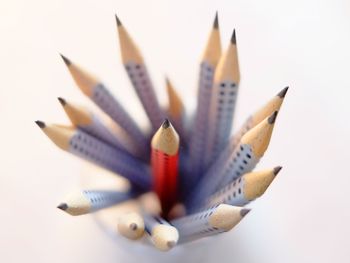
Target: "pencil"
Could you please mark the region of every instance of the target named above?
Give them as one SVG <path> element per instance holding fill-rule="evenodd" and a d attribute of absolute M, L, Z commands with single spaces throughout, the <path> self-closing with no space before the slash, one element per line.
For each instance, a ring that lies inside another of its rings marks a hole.
<path fill-rule="evenodd" d="M 120 216 L 118 223 L 118 230 L 121 235 L 129 239 L 134 240 L 140 239 L 143 236 L 145 228 L 143 219 L 140 214 L 133 212 L 129 213 L 127 213 Z"/>
<path fill-rule="evenodd" d="M 185 206 L 190 210 L 196 207 L 210 195 L 220 188 L 225 186 L 229 183 L 243 174 L 251 171 L 256 165 L 267 149 L 269 144 L 277 115 L 277 110 L 272 115 L 265 119 L 259 124 L 250 130 L 241 138 L 240 142 L 222 167 L 218 167 L 217 171 L 208 171 L 197 185 L 192 193 L 188 198 Z"/>
<path fill-rule="evenodd" d="M 230 230 L 240 222 L 241 220 L 250 210 L 245 208 L 223 204 L 219 204 L 213 207 L 197 213 L 177 219 L 171 221 L 170 223 L 178 230 L 180 238 L 179 239 L 179 243 L 183 243 L 199 239 L 210 236 L 213 236 Z"/>
<path fill-rule="evenodd" d="M 142 56 L 138 48 L 123 25 L 118 17 L 116 15 L 116 19 L 122 60 L 130 80 L 139 98 L 152 125 L 153 131 L 157 130 L 163 121 L 165 117 L 165 115 L 159 104 L 147 69 Z"/>
<path fill-rule="evenodd" d="M 144 214 L 143 217 L 145 225 L 145 229 L 146 233 L 150 236 L 152 242 L 156 248 L 162 251 L 167 251 L 173 248 L 177 243 L 179 238 L 179 234 L 176 228 L 170 225 L 167 221 L 160 217 L 152 216 L 153 215 Z"/>
<path fill-rule="evenodd" d="M 166 216 L 172 207 L 176 202 L 177 198 L 176 194 L 177 190 L 178 164 L 179 154 L 179 136 L 171 124 L 168 119 L 166 119 L 153 137 L 151 143 L 151 147 L 152 151 L 151 156 L 151 163 L 153 178 L 154 190 L 157 194 L 161 203 L 163 215 Z"/>
<path fill-rule="evenodd" d="M 264 193 L 275 178 L 282 168 L 280 166 L 274 168 L 260 171 L 247 173 L 232 182 L 216 192 L 209 197 L 205 203 L 205 207 L 211 207 L 217 204 L 223 203 L 236 206 L 243 206 L 263 195 Z"/>
<path fill-rule="evenodd" d="M 100 118 L 86 108 L 68 101 L 66 99 L 59 97 L 58 99 L 68 117 L 74 126 L 95 137 L 118 148 L 118 149 L 126 151 L 136 156 L 141 157 L 138 152 L 134 145 L 124 143 L 105 126 L 100 119 Z"/>
<path fill-rule="evenodd" d="M 187 138 L 185 131 L 184 123 L 185 119 L 185 108 L 182 100 L 180 96 L 170 81 L 169 78 L 166 78 L 166 83 L 168 99 L 169 103 L 168 112 L 169 117 L 174 127 L 179 134 L 179 135 L 181 139 L 181 144 L 185 144 L 185 142 Z"/>
<path fill-rule="evenodd" d="M 259 124 L 263 120 L 274 112 L 279 111 L 289 88 L 290 87 L 285 87 L 275 96 L 271 99 L 262 107 L 257 111 L 249 117 L 247 119 L 243 124 L 239 130 L 235 133 L 233 137 L 232 142 L 230 142 L 230 145 L 237 145 L 244 134 L 252 128 Z"/>
<path fill-rule="evenodd" d="M 221 44 L 218 18 L 218 14 L 216 13 L 213 25 L 201 61 L 200 66 L 198 86 L 197 105 L 195 112 L 195 117 L 191 131 L 189 154 L 189 159 L 191 164 L 190 175 L 186 180 L 186 188 L 189 189 L 197 182 L 204 169 L 203 164 L 203 152 L 205 151 L 208 126 L 208 119 L 213 83 L 213 78 L 216 67 L 221 55 Z"/>
<path fill-rule="evenodd" d="M 211 100 L 210 104 L 209 121 L 208 123 L 209 127 L 204 160 L 204 167 L 207 168 L 217 156 L 228 140 L 231 132 L 238 91 L 238 87 L 240 79 L 236 39 L 236 34 L 234 29 L 230 43 L 225 53 L 221 57 L 216 68 L 214 77 Z"/>
<path fill-rule="evenodd" d="M 205 174 L 206 174 L 206 178 L 214 176 L 214 178 L 218 170 L 222 168 L 233 152 L 238 144 L 243 135 L 248 131 L 253 128 L 266 118 L 268 117 L 276 111 L 279 111 L 284 100 L 286 94 L 288 90 L 288 86 L 282 90 L 278 94 L 271 99 L 263 106 L 248 118 L 241 127 L 231 138 L 229 142 L 223 149 L 219 156 L 207 170 Z"/>
<path fill-rule="evenodd" d="M 103 168 L 107 169 L 124 177 L 130 181 L 130 182 L 144 190 L 149 190 L 151 185 L 150 171 L 148 166 L 139 160 L 127 153 L 119 150 L 78 129 L 61 125 L 47 124 L 41 121 L 36 121 L 36 123 L 47 136 L 60 148 L 77 156 L 93 163 Z"/>
<path fill-rule="evenodd" d="M 82 92 L 89 98 L 104 112 L 116 123 L 119 125 L 134 142 L 139 151 L 145 155 L 148 155 L 149 151 L 149 147 L 146 137 L 130 115 L 127 112 L 119 102 L 110 92 L 103 83 L 91 74 L 74 63 L 65 56 L 61 55 L 62 58 L 75 82 Z"/>
<path fill-rule="evenodd" d="M 92 213 L 105 208 L 116 205 L 120 203 L 131 199 L 137 195 L 137 191 L 118 192 L 120 191 L 95 190 L 83 190 L 69 193 L 66 197 L 63 202 L 58 205 L 57 208 L 73 216 L 82 215 Z"/>

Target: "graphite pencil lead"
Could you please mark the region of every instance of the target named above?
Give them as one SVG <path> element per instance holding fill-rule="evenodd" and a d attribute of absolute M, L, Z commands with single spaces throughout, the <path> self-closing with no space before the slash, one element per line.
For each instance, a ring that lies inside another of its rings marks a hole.
<path fill-rule="evenodd" d="M 129 226 L 130 229 L 134 231 L 138 229 L 136 228 L 138 228 L 136 223 L 131 223 Z"/>
<path fill-rule="evenodd" d="M 251 211 L 251 209 L 242 209 L 240 212 L 241 216 L 243 217 Z"/>
<path fill-rule="evenodd" d="M 277 175 L 280 171 L 282 168 L 281 166 L 278 166 L 274 168 L 273 171 L 274 175 Z"/>
<path fill-rule="evenodd" d="M 233 33 L 231 39 L 231 43 L 235 45 L 236 45 L 236 33 L 234 28 Z"/>
<path fill-rule="evenodd" d="M 62 203 L 58 205 L 57 208 L 64 211 L 68 209 L 68 205 L 66 203 Z"/>
<path fill-rule="evenodd" d="M 62 58 L 64 62 L 67 66 L 70 66 L 71 65 L 71 61 L 66 57 L 64 55 L 60 54 L 60 55 Z"/>
<path fill-rule="evenodd" d="M 278 114 L 278 111 L 275 111 L 268 119 L 268 123 L 271 124 L 273 124 L 275 121 Z"/>
<path fill-rule="evenodd" d="M 116 21 L 118 26 L 122 26 L 122 24 L 120 20 L 116 14 L 115 15 Z"/>
<path fill-rule="evenodd" d="M 176 242 L 174 241 L 169 241 L 168 240 L 167 245 L 169 249 L 173 248 L 176 244 Z"/>
<path fill-rule="evenodd" d="M 44 126 L 46 126 L 44 122 L 42 121 L 37 120 L 37 121 L 34 122 L 42 129 L 46 127 Z"/>
<path fill-rule="evenodd" d="M 213 25 L 213 28 L 218 29 L 219 27 L 218 15 L 218 11 L 216 11 L 215 17 Z"/>
<path fill-rule="evenodd" d="M 170 123 L 168 119 L 165 119 L 165 120 L 162 125 L 162 128 L 167 129 L 170 125 Z"/>
<path fill-rule="evenodd" d="M 58 99 L 61 105 L 64 106 L 66 105 L 66 100 L 61 97 L 58 97 Z"/>
<path fill-rule="evenodd" d="M 284 98 L 289 88 L 289 86 L 286 87 L 280 91 L 277 95 L 278 96 L 281 98 Z"/>

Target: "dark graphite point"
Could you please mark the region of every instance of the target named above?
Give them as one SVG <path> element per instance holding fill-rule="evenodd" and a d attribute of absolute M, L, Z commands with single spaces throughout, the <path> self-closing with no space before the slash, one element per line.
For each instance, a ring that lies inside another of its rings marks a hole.
<path fill-rule="evenodd" d="M 60 55 L 62 58 L 64 62 L 67 66 L 71 65 L 71 61 L 63 55 L 61 53 Z"/>
<path fill-rule="evenodd" d="M 122 24 L 117 15 L 115 14 L 116 21 L 118 26 L 122 26 Z"/>
<path fill-rule="evenodd" d="M 68 209 L 68 205 L 66 203 L 62 203 L 58 205 L 57 208 L 63 210 L 64 211 Z"/>
<path fill-rule="evenodd" d="M 279 111 L 275 111 L 268 119 L 268 123 L 271 124 L 273 124 L 275 122 L 278 112 Z"/>
<path fill-rule="evenodd" d="M 284 98 L 289 88 L 289 86 L 286 87 L 279 92 L 278 95 L 280 98 Z"/>
<path fill-rule="evenodd" d="M 131 223 L 129 227 L 130 227 L 130 229 L 134 231 L 138 229 L 136 228 L 138 228 L 136 223 Z"/>
<path fill-rule="evenodd" d="M 250 212 L 251 209 L 242 209 L 240 213 L 242 217 L 243 217 Z"/>
<path fill-rule="evenodd" d="M 37 121 L 34 122 L 42 129 L 45 128 L 45 123 L 42 121 L 37 120 Z"/>
<path fill-rule="evenodd" d="M 168 241 L 167 244 L 168 248 L 173 248 L 176 244 L 176 242 L 174 241 Z"/>
<path fill-rule="evenodd" d="M 64 106 L 66 105 L 66 103 L 65 99 L 61 98 L 63 97 L 58 97 L 58 99 L 61 105 Z"/>
<path fill-rule="evenodd" d="M 165 120 L 162 125 L 162 128 L 167 129 L 170 125 L 170 123 L 168 119 L 165 119 Z"/>
<path fill-rule="evenodd" d="M 218 12 L 216 10 L 216 13 L 213 26 L 216 30 L 217 29 L 219 28 L 218 16 Z"/>
<path fill-rule="evenodd" d="M 282 168 L 281 166 L 277 166 L 279 167 L 275 167 L 273 170 L 274 175 L 277 175 L 280 171 Z"/>
<path fill-rule="evenodd" d="M 235 45 L 236 45 L 236 35 L 235 30 L 234 28 L 233 33 L 231 39 L 231 43 Z"/>

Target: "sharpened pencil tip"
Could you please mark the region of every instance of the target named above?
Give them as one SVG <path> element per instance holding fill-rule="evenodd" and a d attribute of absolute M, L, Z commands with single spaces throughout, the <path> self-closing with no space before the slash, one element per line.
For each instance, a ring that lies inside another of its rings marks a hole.
<path fill-rule="evenodd" d="M 275 121 L 278 114 L 278 111 L 275 111 L 268 119 L 268 123 L 270 124 L 274 124 Z"/>
<path fill-rule="evenodd" d="M 218 29 L 219 27 L 218 15 L 218 11 L 216 11 L 215 17 L 213 25 L 213 28 Z"/>
<path fill-rule="evenodd" d="M 138 230 L 136 229 L 138 228 L 136 223 L 131 223 L 129 226 L 130 229 L 134 231 Z"/>
<path fill-rule="evenodd" d="M 273 171 L 274 175 L 277 175 L 280 171 L 282 168 L 281 166 L 278 166 L 274 168 Z"/>
<path fill-rule="evenodd" d="M 173 248 L 176 244 L 176 242 L 174 241 L 168 241 L 167 244 L 168 248 Z"/>
<path fill-rule="evenodd" d="M 236 45 L 236 33 L 234 28 L 231 39 L 231 43 L 235 45 Z"/>
<path fill-rule="evenodd" d="M 64 106 L 66 105 L 66 100 L 61 97 L 58 97 L 58 99 L 61 105 Z"/>
<path fill-rule="evenodd" d="M 122 24 L 120 20 L 116 14 L 115 15 L 116 21 L 118 26 L 122 26 Z"/>
<path fill-rule="evenodd" d="M 62 58 L 64 62 L 67 66 L 71 65 L 71 61 L 66 57 L 64 55 L 60 54 L 60 55 Z"/>
<path fill-rule="evenodd" d="M 277 96 L 281 97 L 279 98 L 284 98 L 289 88 L 289 86 L 286 87 L 279 92 Z"/>
<path fill-rule="evenodd" d="M 68 205 L 66 203 L 62 203 L 58 205 L 57 208 L 64 211 L 68 209 Z"/>
<path fill-rule="evenodd" d="M 168 119 L 165 119 L 165 120 L 162 125 L 162 128 L 167 129 L 170 125 L 170 123 Z"/>
<path fill-rule="evenodd" d="M 248 214 L 251 210 L 252 209 L 242 209 L 240 212 L 241 216 L 243 217 Z"/>
<path fill-rule="evenodd" d="M 42 129 L 45 128 L 45 123 L 42 121 L 37 120 L 37 121 L 34 122 Z"/>

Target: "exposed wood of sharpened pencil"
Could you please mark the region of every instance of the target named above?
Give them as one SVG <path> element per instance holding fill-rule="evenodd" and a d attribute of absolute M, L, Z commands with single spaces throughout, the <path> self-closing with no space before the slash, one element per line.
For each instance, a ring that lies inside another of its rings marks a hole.
<path fill-rule="evenodd" d="M 196 240 L 202 238 L 219 234 L 230 230 L 240 222 L 241 220 L 250 210 L 245 208 L 224 204 L 221 204 L 197 213 L 177 219 L 171 221 L 170 223 L 178 230 L 180 238 L 179 239 L 179 243 L 183 243 Z"/>
<path fill-rule="evenodd" d="M 110 92 L 104 85 L 102 82 L 64 56 L 61 55 L 67 67 L 75 82 L 82 92 L 88 97 L 104 112 L 125 131 L 128 136 L 135 142 L 135 147 L 137 147 L 140 153 L 144 154 L 145 156 L 149 156 L 149 147 L 146 136 L 143 133 L 132 118 L 118 101 Z"/>
<path fill-rule="evenodd" d="M 205 203 L 204 207 L 208 208 L 214 206 L 218 204 L 223 203 L 236 206 L 244 206 L 250 202 L 263 195 L 276 176 L 283 167 L 274 167 L 276 168 L 253 172 L 247 173 L 243 175 L 210 196 Z"/>
<path fill-rule="evenodd" d="M 220 151 L 228 141 L 231 132 L 238 92 L 238 88 L 240 80 L 240 77 L 235 30 L 233 32 L 230 43 L 225 53 L 221 57 L 216 68 L 214 77 L 212 93 L 210 105 L 209 118 L 208 126 L 209 126 L 207 141 L 204 159 L 204 166 L 206 170 L 218 155 Z"/>
<path fill-rule="evenodd" d="M 181 139 L 181 144 L 183 145 L 187 139 L 187 135 L 185 131 L 184 123 L 185 119 L 185 108 L 182 100 L 180 96 L 170 81 L 169 78 L 166 78 L 166 83 L 168 98 L 169 104 L 168 113 L 171 121 L 177 132 L 178 132 Z"/>
<path fill-rule="evenodd" d="M 123 63 L 126 69 L 127 73 L 138 96 L 142 104 L 151 123 L 153 130 L 154 131 L 158 129 L 165 117 L 165 115 L 159 104 L 147 69 L 142 56 L 138 48 L 123 25 L 118 17 L 116 15 L 117 26 L 120 45 L 121 52 Z"/>
<path fill-rule="evenodd" d="M 216 67 L 221 55 L 221 44 L 218 18 L 218 14 L 216 13 L 215 19 L 203 55 L 200 66 L 198 86 L 197 105 L 195 113 L 195 117 L 191 131 L 190 145 L 189 150 L 190 154 L 189 161 L 191 167 L 189 176 L 184 183 L 187 189 L 191 189 L 198 180 L 203 172 L 204 168 L 203 164 L 204 160 L 204 156 L 203 152 L 205 151 L 206 145 L 208 126 L 208 117 L 209 113 L 213 82 L 213 78 Z"/>
<path fill-rule="evenodd" d="M 152 242 L 156 248 L 162 251 L 167 251 L 175 247 L 177 243 L 179 238 L 179 234 L 176 228 L 170 225 L 167 221 L 162 218 L 150 215 L 143 213 L 143 217 L 145 225 L 145 230 L 150 237 Z"/>
<path fill-rule="evenodd" d="M 138 195 L 139 194 L 135 191 L 120 192 L 118 191 L 94 190 L 83 190 L 69 193 L 64 199 L 65 200 L 56 207 L 61 210 L 73 216 L 82 215 L 95 212 L 104 208 L 116 205 L 122 202 L 129 200 Z"/>
<path fill-rule="evenodd" d="M 151 185 L 151 178 L 149 166 L 125 152 L 121 151 L 86 133 L 81 130 L 66 126 L 61 125 L 47 124 L 41 121 L 36 121 L 36 123 L 41 129 L 50 139 L 53 142 L 60 148 L 77 156 L 120 175 L 131 181 L 136 186 L 143 190 L 149 190 Z"/>
<path fill-rule="evenodd" d="M 179 136 L 169 121 L 166 119 L 153 137 L 151 143 L 152 152 L 151 161 L 152 171 L 154 183 L 154 189 L 160 200 L 163 214 L 166 216 L 172 207 L 176 203 L 177 197 L 177 186 L 179 150 Z"/>
<path fill-rule="evenodd" d="M 59 97 L 58 99 L 68 117 L 72 123 L 74 125 L 80 129 L 99 139 L 116 147 L 121 150 L 127 151 L 133 155 L 140 157 L 136 147 L 132 144 L 128 144 L 121 140 L 106 127 L 102 122 L 98 116 L 91 112 L 86 108 L 75 104 L 63 98 Z"/>
<path fill-rule="evenodd" d="M 225 186 L 229 183 L 243 174 L 251 171 L 256 165 L 267 149 L 269 144 L 277 115 L 277 110 L 272 115 L 267 118 L 250 130 L 241 138 L 240 142 L 236 147 L 222 167 L 217 167 L 215 173 L 210 169 L 199 182 L 195 188 L 191 195 L 189 195 L 185 206 L 190 210 L 195 209 L 201 206 L 206 198 L 220 188 Z"/>
<path fill-rule="evenodd" d="M 128 213 L 121 215 L 118 221 L 118 230 L 120 234 L 129 239 L 134 240 L 140 239 L 143 236 L 145 227 L 143 219 L 140 214 L 139 214 L 135 212 L 130 212 L 132 213 Z"/>
<path fill-rule="evenodd" d="M 221 169 L 229 158 L 235 149 L 243 135 L 251 129 L 253 128 L 266 118 L 268 117 L 276 111 L 279 111 L 284 100 L 286 94 L 288 90 L 288 86 L 282 90 L 278 94 L 271 99 L 263 106 L 257 111 L 248 118 L 241 127 L 231 138 L 228 144 L 224 148 L 215 161 L 208 169 L 205 174 L 206 178 L 213 177 L 217 174 L 217 171 Z"/>

